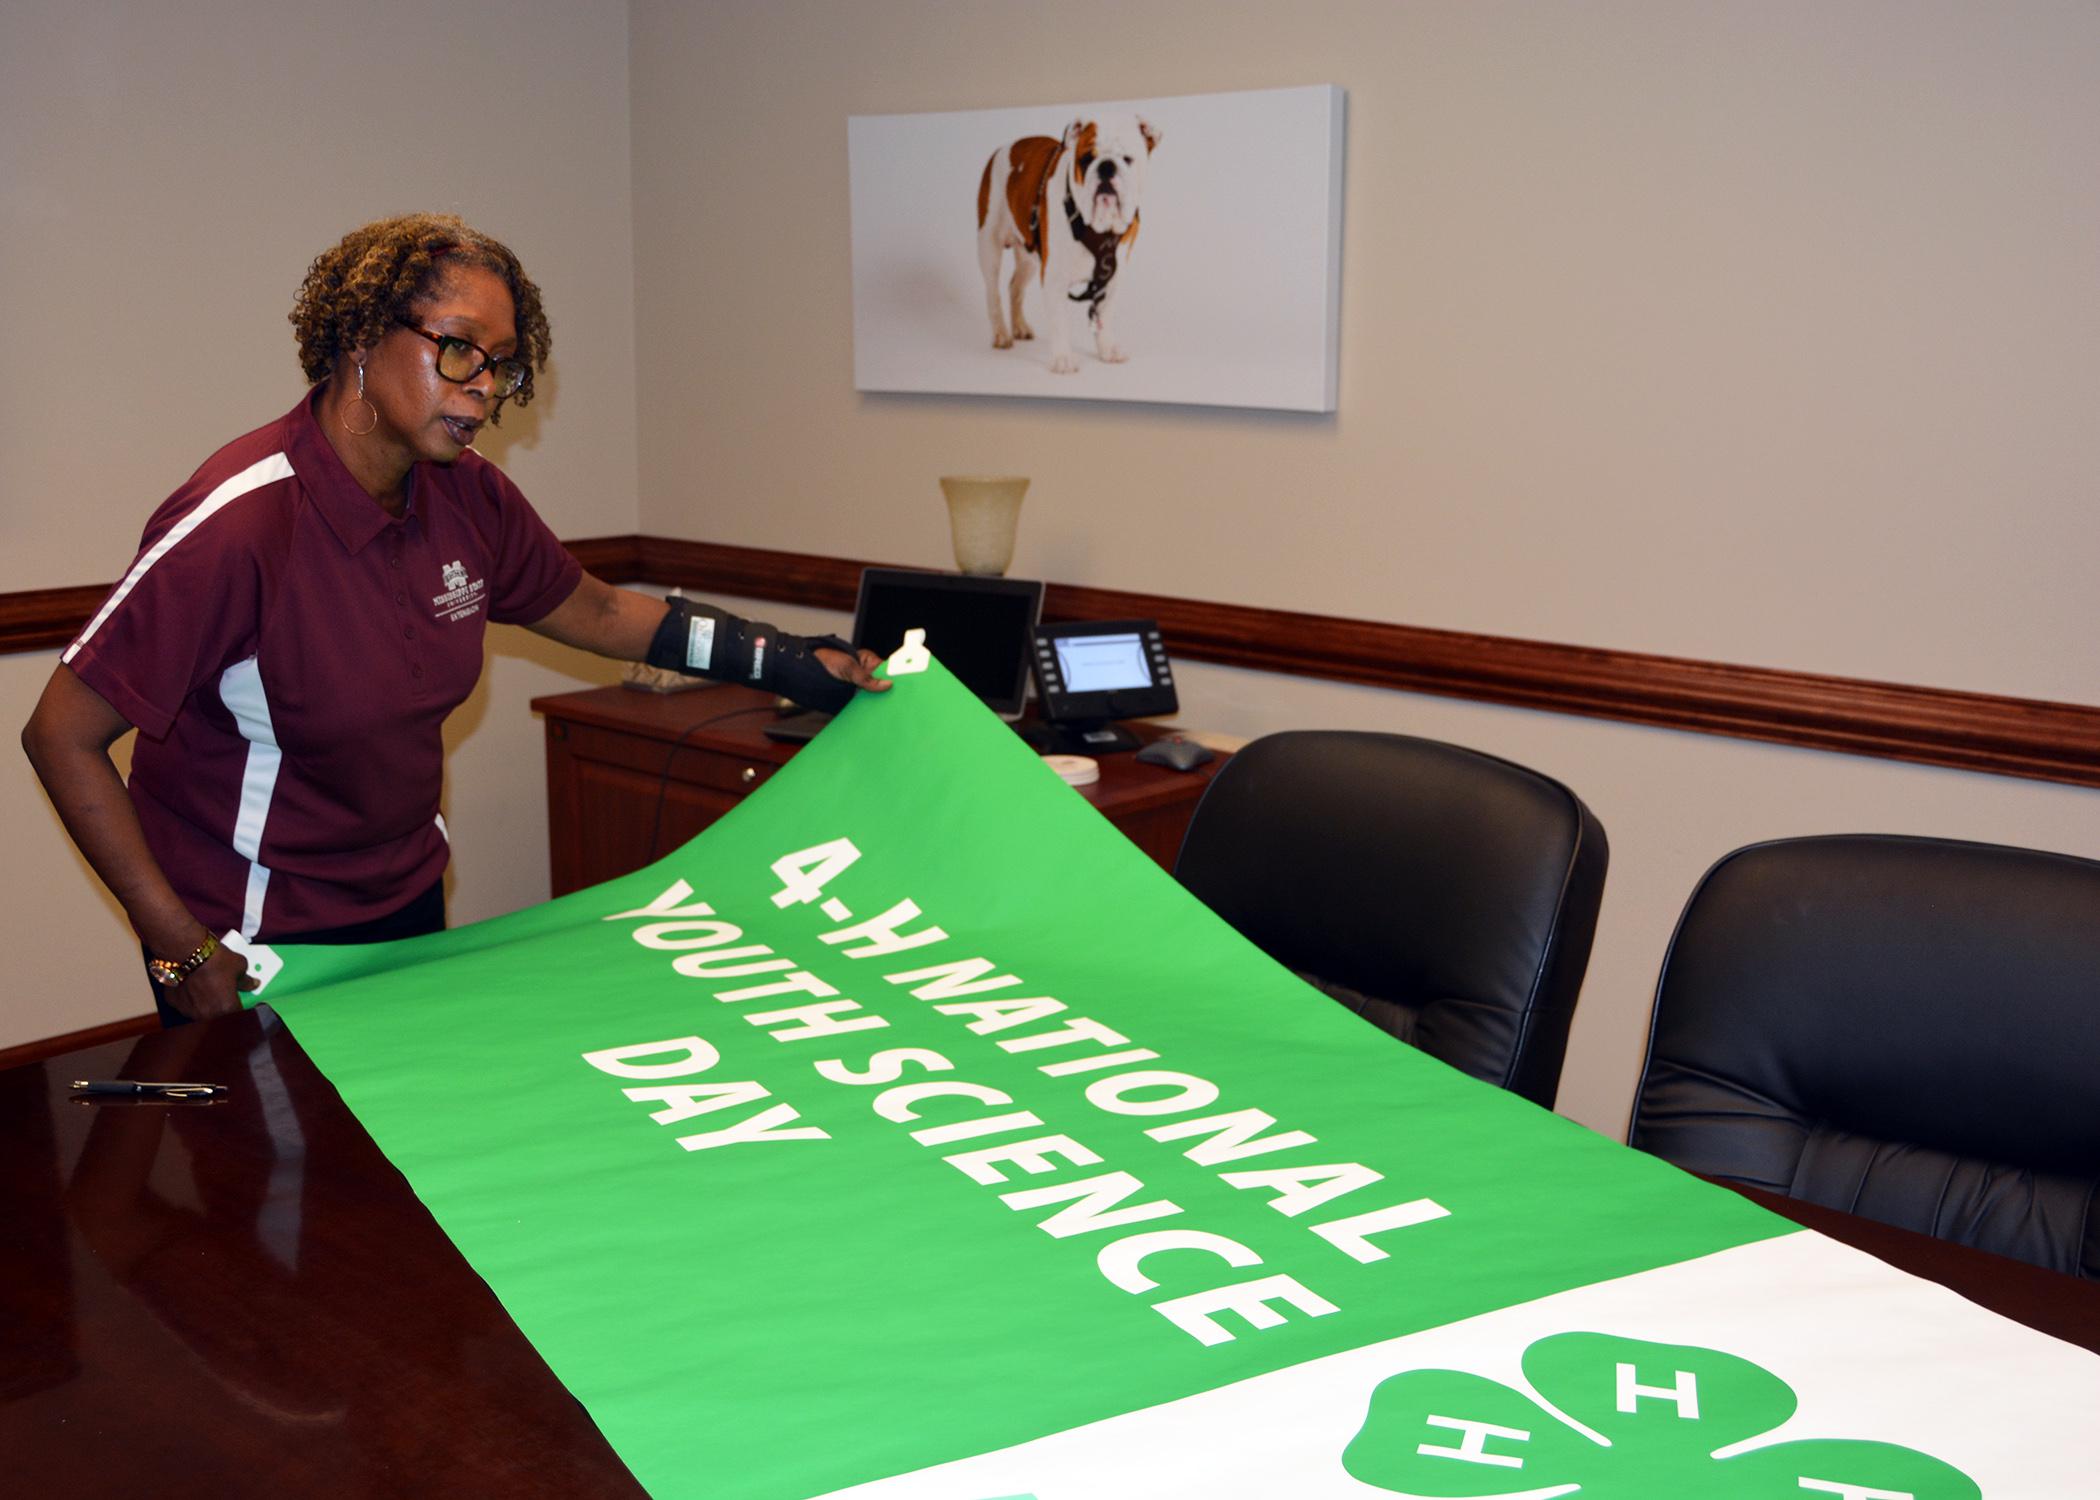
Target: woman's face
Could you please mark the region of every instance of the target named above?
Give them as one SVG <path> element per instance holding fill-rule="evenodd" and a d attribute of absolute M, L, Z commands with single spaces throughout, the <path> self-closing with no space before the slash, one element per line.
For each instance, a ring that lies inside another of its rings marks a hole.
<path fill-rule="evenodd" d="M 364 392 L 379 416 L 370 440 L 392 449 L 406 462 L 453 462 L 472 445 L 477 432 L 494 409 L 499 377 L 487 367 L 460 384 L 444 378 L 438 371 L 439 345 L 410 328 L 398 326 L 379 340 L 367 357 Z M 501 277 L 479 266 L 459 266 L 449 269 L 434 295 L 408 315 L 418 328 L 471 341 L 493 359 L 514 354 L 517 343 L 513 298 Z"/>

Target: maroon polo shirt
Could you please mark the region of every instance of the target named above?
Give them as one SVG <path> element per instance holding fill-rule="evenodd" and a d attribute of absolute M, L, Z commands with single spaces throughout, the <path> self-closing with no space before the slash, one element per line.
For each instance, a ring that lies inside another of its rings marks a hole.
<path fill-rule="evenodd" d="M 485 624 L 536 622 L 570 596 L 582 571 L 503 472 L 472 450 L 452 465 L 419 464 L 410 472 L 408 514 L 394 520 L 354 480 L 317 426 L 311 394 L 283 418 L 224 447 L 152 515 L 133 566 L 62 659 L 139 730 L 129 787 L 149 846 L 192 913 L 209 927 L 274 940 L 370 920 L 399 908 L 440 877 L 448 858 L 440 807 L 443 719 L 473 690 L 482 669 Z"/>

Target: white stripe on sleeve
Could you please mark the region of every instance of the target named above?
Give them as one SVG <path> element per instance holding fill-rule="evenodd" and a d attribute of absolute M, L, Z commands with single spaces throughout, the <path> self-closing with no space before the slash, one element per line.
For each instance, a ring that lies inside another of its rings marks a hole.
<path fill-rule="evenodd" d="M 147 551 L 142 554 L 82 632 L 62 654 L 61 661 L 69 664 L 81 647 L 87 643 L 157 561 L 230 502 L 258 488 L 292 476 L 294 471 L 287 455 L 281 452 L 268 456 L 222 482 Z"/>

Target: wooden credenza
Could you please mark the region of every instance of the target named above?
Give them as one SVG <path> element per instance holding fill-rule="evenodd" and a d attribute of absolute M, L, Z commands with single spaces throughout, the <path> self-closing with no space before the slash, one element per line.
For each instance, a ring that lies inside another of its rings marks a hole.
<path fill-rule="evenodd" d="M 557 896 L 629 873 L 691 838 L 764 782 L 801 747 L 766 739 L 761 731 L 774 712 L 774 698 L 740 686 L 717 685 L 683 693 L 655 694 L 615 686 L 541 697 L 530 704 L 545 720 L 552 895 Z M 1125 753 L 1100 756 L 1101 780 L 1079 792 L 1163 868 L 1171 868 L 1191 814 L 1222 757 L 1188 773 L 1140 763 Z M 1138 723 L 1131 727 L 1145 739 L 1168 731 Z"/>

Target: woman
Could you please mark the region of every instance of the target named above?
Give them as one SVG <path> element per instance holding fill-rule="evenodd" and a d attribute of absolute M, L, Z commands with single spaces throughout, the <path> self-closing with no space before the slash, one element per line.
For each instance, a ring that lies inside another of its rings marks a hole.
<path fill-rule="evenodd" d="M 509 403 L 528 404 L 550 343 L 539 294 L 510 250 L 449 216 L 418 215 L 366 224 L 313 262 L 291 314 L 310 391 L 288 415 L 222 448 L 148 520 L 138 559 L 58 665 L 22 735 L 25 749 L 75 844 L 122 905 L 144 944 L 164 1024 L 237 1011 L 245 965 L 212 937 L 231 928 L 263 941 L 369 942 L 442 929 L 446 837 L 440 810 L 442 720 L 476 685 L 487 621 L 504 621 L 603 655 L 757 683 L 819 707 L 838 707 L 856 687 L 880 690 L 874 654 L 805 640 L 704 607 L 612 588 L 582 571 L 503 473 L 472 450 L 476 433 Z M 132 727 L 140 730 L 128 793 L 107 749 Z"/>

